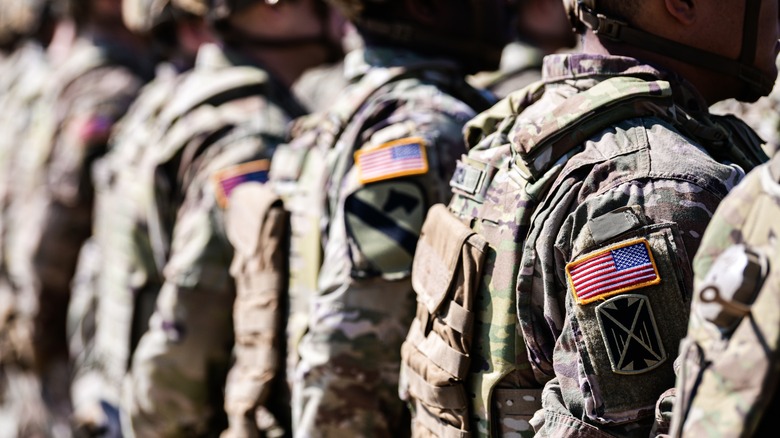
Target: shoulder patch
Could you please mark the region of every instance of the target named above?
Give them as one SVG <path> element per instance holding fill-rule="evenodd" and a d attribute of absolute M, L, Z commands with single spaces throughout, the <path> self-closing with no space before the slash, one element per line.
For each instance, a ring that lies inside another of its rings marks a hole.
<path fill-rule="evenodd" d="M 359 181 L 363 184 L 401 177 L 427 173 L 429 168 L 427 158 L 425 141 L 418 137 L 410 137 L 386 143 L 374 149 L 357 151 L 354 155 L 355 163 L 358 169 Z"/>
<path fill-rule="evenodd" d="M 657 367 L 667 359 L 666 355 L 648 297 L 636 294 L 625 294 L 609 299 L 595 308 L 601 333 L 605 343 L 613 372 L 617 374 L 637 374 L 649 371 Z"/>
<path fill-rule="evenodd" d="M 268 179 L 268 172 L 270 164 L 270 160 L 264 159 L 249 162 L 229 167 L 216 172 L 212 176 L 212 180 L 215 185 L 215 190 L 217 201 L 222 208 L 226 207 L 231 193 L 238 185 L 248 182 L 254 182 L 265 183 Z"/>
<path fill-rule="evenodd" d="M 617 244 L 569 263 L 566 267 L 566 274 L 576 302 L 581 305 L 587 304 L 610 296 L 660 283 L 661 279 L 647 239 L 641 238 Z"/>

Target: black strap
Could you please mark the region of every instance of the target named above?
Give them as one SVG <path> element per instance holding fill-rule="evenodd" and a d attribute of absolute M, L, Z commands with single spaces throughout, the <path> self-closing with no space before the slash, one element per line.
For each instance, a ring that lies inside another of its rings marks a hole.
<path fill-rule="evenodd" d="M 765 95 L 771 91 L 774 85 L 774 80 L 769 78 L 758 69 L 752 66 L 752 60 L 755 54 L 755 25 L 747 26 L 749 30 L 743 39 L 743 54 L 752 51 L 752 55 L 743 55 L 752 58 L 749 63 L 732 59 L 699 49 L 640 30 L 631 27 L 625 22 L 607 17 L 581 6 L 579 10 L 579 18 L 591 28 L 596 35 L 616 42 L 620 42 L 646 50 L 664 55 L 690 64 L 694 64 L 715 71 L 737 77 L 758 93 Z M 748 11 L 746 11 L 746 23 L 753 18 L 748 17 L 747 12 L 753 12 L 755 0 L 749 0 Z M 748 33 L 753 34 L 752 43 L 746 41 Z"/>

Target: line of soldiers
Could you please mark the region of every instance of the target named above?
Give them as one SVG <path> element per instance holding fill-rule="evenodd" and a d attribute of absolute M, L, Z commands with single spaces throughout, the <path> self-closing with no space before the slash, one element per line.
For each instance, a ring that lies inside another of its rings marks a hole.
<path fill-rule="evenodd" d="M 780 242 L 780 154 L 771 161 L 780 137 L 776 61 L 780 47 L 780 1 L 774 0 L 12 0 L 0 0 L 0 413 L 0 437 L 247 437 L 693 436 L 697 435 L 761 436 L 771 430 L 780 373 Z"/>

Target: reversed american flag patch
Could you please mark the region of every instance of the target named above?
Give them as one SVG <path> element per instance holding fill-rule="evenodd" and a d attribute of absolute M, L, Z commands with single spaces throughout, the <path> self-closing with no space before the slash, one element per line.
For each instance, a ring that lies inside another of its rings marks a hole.
<path fill-rule="evenodd" d="M 661 280 L 647 240 L 642 238 L 618 244 L 570 263 L 566 267 L 566 273 L 576 301 L 581 305 L 586 304 L 628 291 L 652 285 L 658 284 Z"/>
<path fill-rule="evenodd" d="M 216 198 L 219 204 L 222 208 L 226 207 L 231 193 L 238 185 L 252 181 L 262 183 L 268 182 L 268 171 L 270 164 L 269 160 L 265 159 L 245 163 L 229 167 L 221 170 L 213 174 L 212 179 L 215 185 Z"/>
<path fill-rule="evenodd" d="M 425 147 L 423 138 L 413 137 L 386 143 L 375 149 L 357 151 L 354 156 L 358 174 L 359 181 L 363 184 L 400 177 L 428 173 L 428 164 Z"/>

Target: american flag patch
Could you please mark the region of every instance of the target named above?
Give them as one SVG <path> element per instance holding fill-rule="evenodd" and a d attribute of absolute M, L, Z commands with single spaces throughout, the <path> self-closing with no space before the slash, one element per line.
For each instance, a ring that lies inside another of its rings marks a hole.
<path fill-rule="evenodd" d="M 248 182 L 254 182 L 265 183 L 268 179 L 269 160 L 265 159 L 245 163 L 223 169 L 215 173 L 212 177 L 215 187 L 217 201 L 222 208 L 226 207 L 230 195 L 235 188 L 241 184 Z"/>
<path fill-rule="evenodd" d="M 646 239 L 638 239 L 619 244 L 576 261 L 569 263 L 566 267 L 566 273 L 576 301 L 581 305 L 590 303 L 613 295 L 648 286 L 658 284 L 661 280 L 648 243 Z"/>
<path fill-rule="evenodd" d="M 424 140 L 420 138 L 406 138 L 384 144 L 375 149 L 357 151 L 354 156 L 359 175 L 359 181 L 363 184 L 399 177 L 427 173 L 428 165 Z"/>

